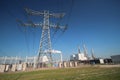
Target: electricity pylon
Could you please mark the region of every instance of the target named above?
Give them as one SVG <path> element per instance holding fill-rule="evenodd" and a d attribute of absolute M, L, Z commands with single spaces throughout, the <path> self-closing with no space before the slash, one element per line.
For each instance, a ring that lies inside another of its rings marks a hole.
<path fill-rule="evenodd" d="M 47 56 L 48 62 L 48 63 L 52 63 L 53 62 L 52 55 L 51 49 L 52 51 L 51 43 L 50 32 L 50 28 L 59 29 L 61 29 L 66 30 L 67 28 L 67 26 L 62 26 L 55 24 L 50 24 L 49 18 L 52 17 L 57 18 L 61 18 L 66 14 L 62 13 L 49 13 L 49 11 L 45 10 L 43 12 L 39 11 L 35 11 L 31 9 L 25 8 L 25 12 L 26 11 L 28 15 L 43 16 L 43 22 L 39 23 L 36 24 L 31 21 L 30 23 L 30 21 L 27 23 L 23 23 L 22 21 L 18 20 L 17 21 L 23 26 L 28 26 L 37 27 L 41 27 L 42 29 L 42 31 L 40 43 L 38 52 L 37 63 L 38 64 L 42 62 L 41 59 L 42 58 L 44 57 L 42 56 Z"/>

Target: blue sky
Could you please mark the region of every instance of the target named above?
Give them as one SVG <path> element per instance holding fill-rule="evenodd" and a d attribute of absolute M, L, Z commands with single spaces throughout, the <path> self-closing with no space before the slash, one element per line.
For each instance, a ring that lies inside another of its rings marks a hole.
<path fill-rule="evenodd" d="M 119 6 L 120 2 L 119 0 L 1 0 L 0 3 L 0 8 L 1 12 L 0 19 L 0 56 L 35 56 L 37 53 L 39 47 L 39 43 L 41 34 L 41 29 L 39 28 L 33 28 L 29 27 L 25 28 L 21 26 L 18 26 L 18 24 L 15 19 L 19 19 L 25 22 L 29 19 L 28 18 L 23 8 L 27 7 L 28 8 L 39 11 L 48 10 L 52 13 L 52 12 L 57 13 L 65 12 L 66 13 L 65 17 L 60 20 L 55 18 L 56 22 L 59 21 L 61 25 L 65 25 L 68 24 L 68 28 L 64 34 L 60 31 L 54 36 L 54 39 L 51 35 L 52 39 L 52 48 L 54 49 L 61 50 L 63 53 L 64 58 L 69 58 L 70 55 L 77 52 L 77 49 L 79 45 L 81 49 L 82 52 L 83 50 L 83 44 L 85 44 L 88 50 L 88 55 L 91 55 L 91 48 L 93 48 L 95 53 L 95 56 L 100 57 L 110 57 L 111 55 L 120 54 L 120 4 Z M 35 23 L 41 22 L 43 18 L 36 16 L 29 16 L 30 21 L 31 20 Z"/>

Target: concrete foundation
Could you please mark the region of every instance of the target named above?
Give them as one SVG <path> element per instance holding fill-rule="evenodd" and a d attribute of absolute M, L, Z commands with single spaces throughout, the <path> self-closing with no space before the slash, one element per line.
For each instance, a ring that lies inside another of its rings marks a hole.
<path fill-rule="evenodd" d="M 0 65 L 0 72 L 4 72 L 5 70 L 5 65 Z"/>

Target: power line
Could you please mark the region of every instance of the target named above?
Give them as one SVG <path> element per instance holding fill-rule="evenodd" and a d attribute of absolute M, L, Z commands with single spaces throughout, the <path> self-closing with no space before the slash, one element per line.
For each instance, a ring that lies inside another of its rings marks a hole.
<path fill-rule="evenodd" d="M 60 7 L 58 6 L 59 9 L 57 9 L 62 11 L 68 11 L 68 17 L 67 17 L 67 26 L 69 25 L 69 21 L 70 21 L 72 15 L 73 9 L 75 3 L 75 0 L 70 0 L 70 2 L 67 3 L 70 3 L 69 5 L 67 4 L 67 5 L 64 5 L 64 1 L 63 0 L 60 0 L 60 1 L 58 0 L 59 1 L 59 4 L 58 5 L 61 5 Z M 59 40 L 60 37 L 63 35 L 64 31 L 63 31 L 63 33 L 61 34 L 57 37 L 57 40 L 54 42 L 54 44 Z M 62 19 L 58 20 L 58 23 L 57 24 L 59 24 L 62 21 Z M 57 31 L 55 31 L 54 35 L 56 34 Z M 69 9 L 67 9 L 69 7 Z M 66 8 L 67 10 L 65 10 Z M 64 6 L 64 9 L 63 6 Z M 67 27 L 66 28 L 67 29 Z M 68 6 L 67 6 L 68 5 Z M 54 37 L 54 36 L 53 37 Z"/>
<path fill-rule="evenodd" d="M 73 10 L 74 4 L 75 4 L 75 0 L 71 0 L 70 10 L 69 11 L 67 23 L 69 26 L 69 22 L 71 18 Z"/>

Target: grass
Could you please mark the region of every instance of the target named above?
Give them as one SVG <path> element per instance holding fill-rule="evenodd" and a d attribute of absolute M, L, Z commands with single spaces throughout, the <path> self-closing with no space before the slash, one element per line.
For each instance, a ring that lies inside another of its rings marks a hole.
<path fill-rule="evenodd" d="M 0 73 L 0 80 L 120 80 L 120 68 L 108 68 L 92 67 L 83 67 L 81 68 L 64 68 L 60 69 L 44 70 L 35 71 L 27 72 L 11 73 Z"/>

